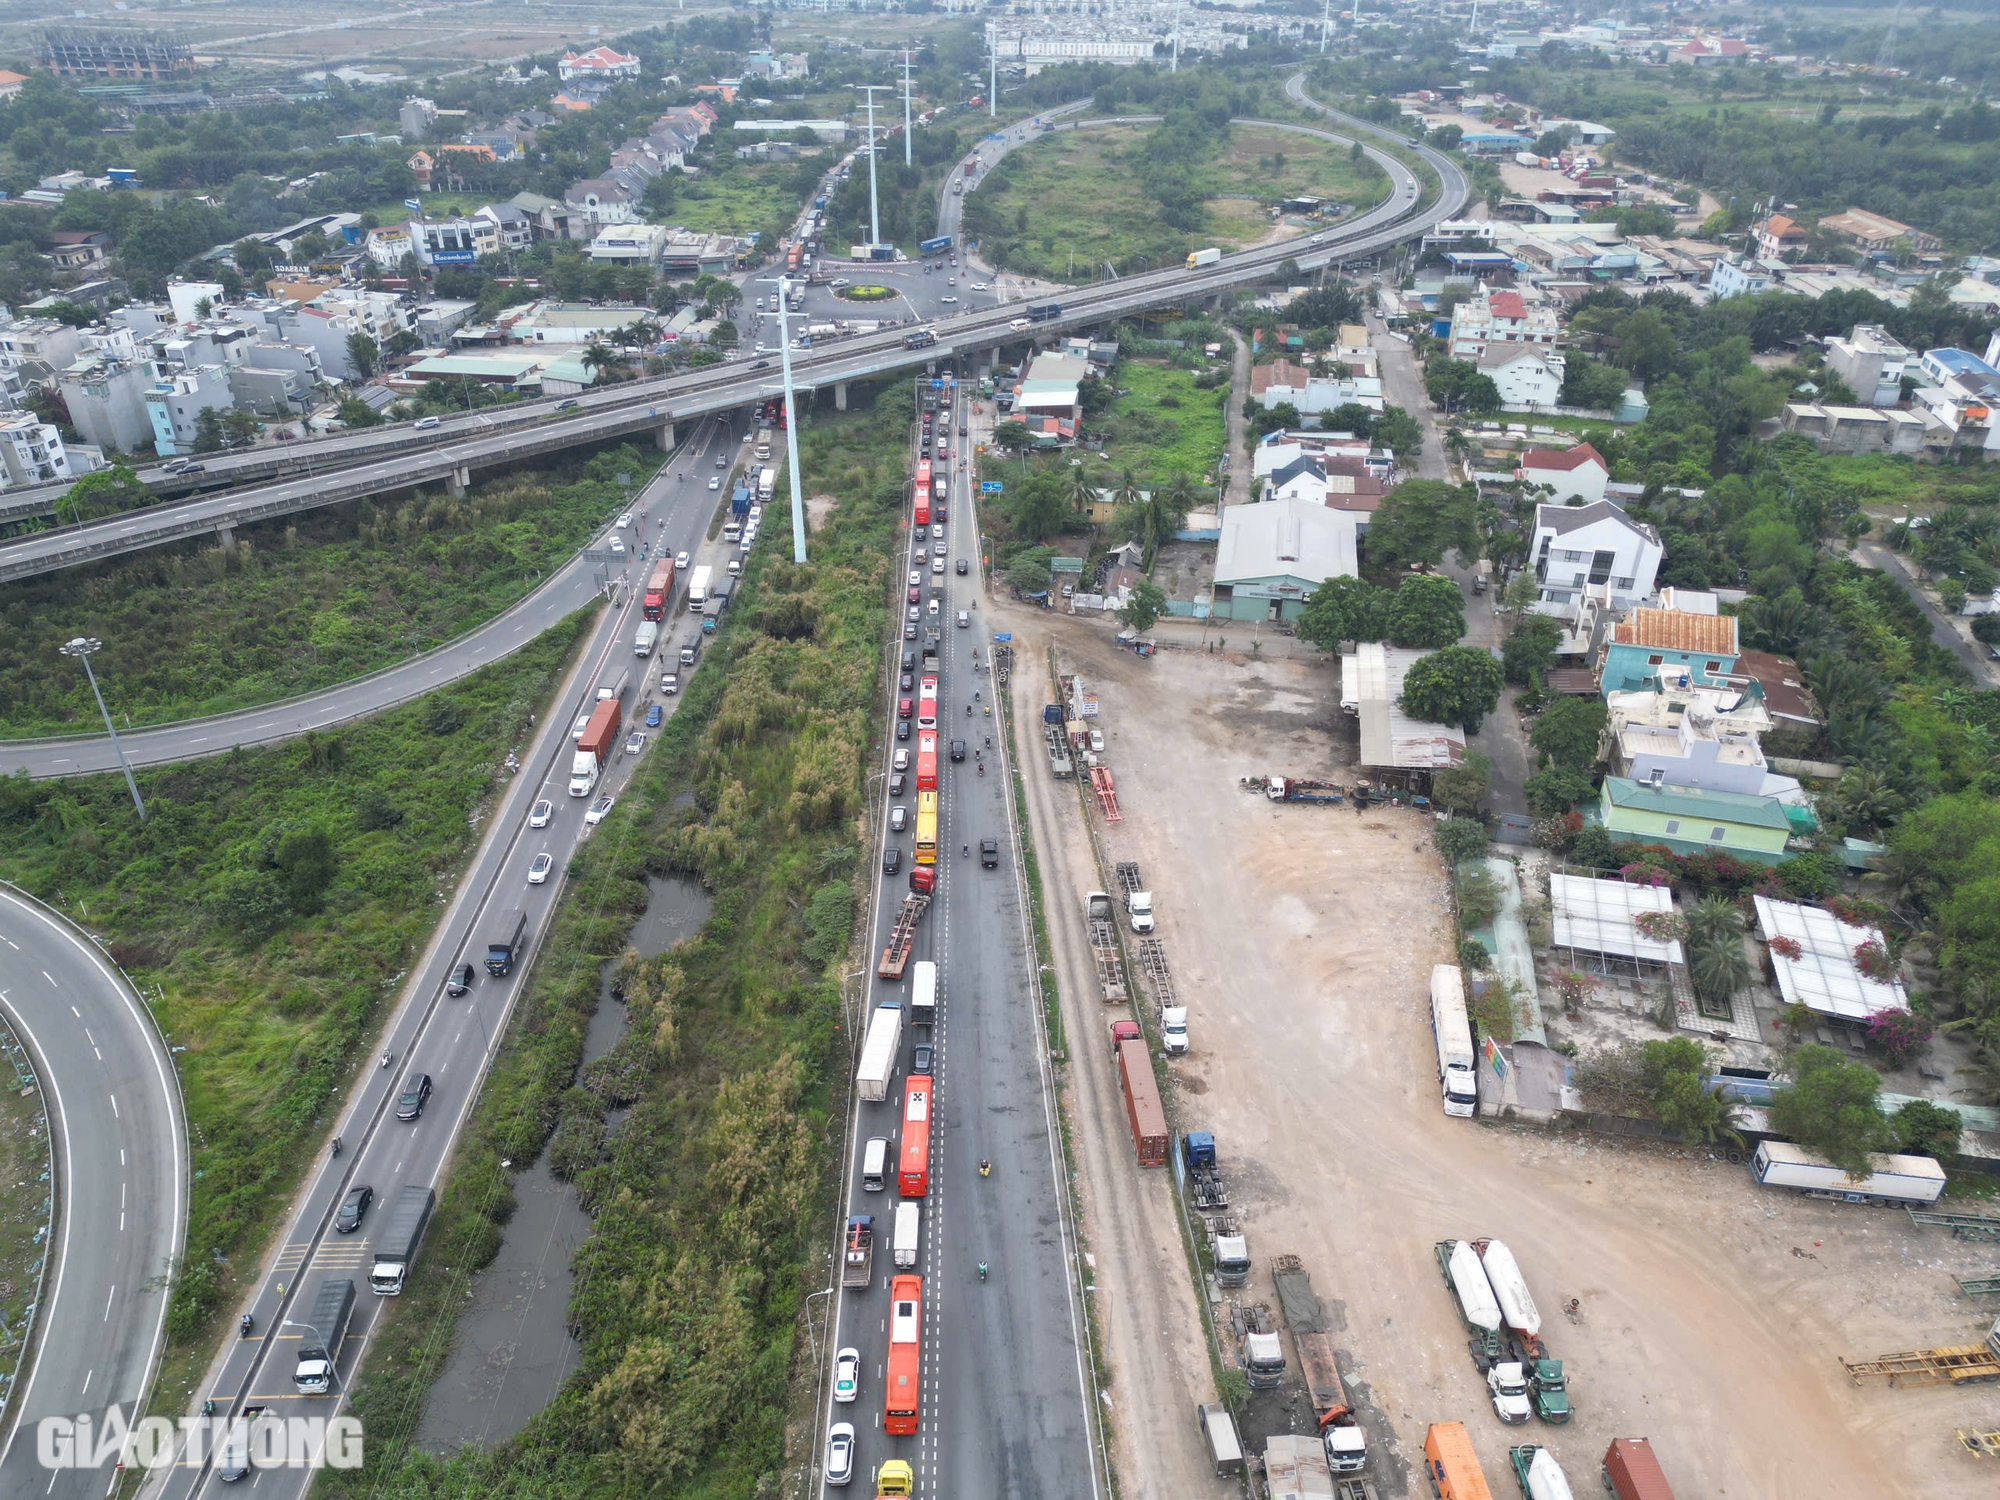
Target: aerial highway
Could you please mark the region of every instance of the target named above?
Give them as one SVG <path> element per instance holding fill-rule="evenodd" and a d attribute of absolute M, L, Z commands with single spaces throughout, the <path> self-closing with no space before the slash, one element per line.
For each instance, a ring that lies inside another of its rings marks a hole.
<path fill-rule="evenodd" d="M 543 714 L 538 735 L 425 952 L 410 971 L 385 1034 L 391 1065 L 365 1061 L 335 1119 L 341 1154 L 322 1158 L 311 1171 L 242 1308 L 253 1320 L 251 1337 L 228 1340 L 197 1395 L 233 1417 L 254 1406 L 281 1420 L 338 1415 L 385 1300 L 370 1290 L 371 1269 L 399 1189 L 411 1184 L 442 1190 L 443 1173 L 563 891 L 565 873 L 575 849 L 598 832 L 585 818 L 600 794 L 620 794 L 636 763 L 621 747 L 651 703 L 670 714 L 682 700 L 658 693 L 660 671 L 685 672 L 664 645 L 651 659 L 636 659 L 633 648 L 643 589 L 635 589 L 595 627 L 554 711 Z M 710 454 L 734 458 L 738 448 L 726 437 L 686 452 L 634 499 L 634 520 L 647 513 L 646 539 L 660 552 L 685 551 L 720 572 L 733 547 L 704 539 L 718 497 L 700 482 L 716 472 Z M 575 719 L 603 685 L 630 671 L 625 724 L 600 786 L 587 797 L 568 796 Z M 353 1322 L 326 1395 L 300 1394 L 292 1378 L 321 1282 L 355 1283 Z M 165 1471 L 149 1491 L 160 1500 L 228 1494 L 212 1454 Z M 486 972 L 488 942 L 516 910 L 526 912 L 524 950 L 504 977 Z M 257 1470 L 255 1494 L 301 1495 L 310 1483 L 310 1468 Z M 373 1201 L 356 1232 L 335 1230 L 334 1215 L 351 1189 L 372 1187 Z M 428 1098 L 416 1120 L 398 1119 L 398 1102 L 420 1074 L 431 1080 Z M 676 642 L 697 626 L 685 613 L 668 615 L 662 640 Z M 462 964 L 475 970 L 468 994 L 447 994 L 447 981 Z M 530 862 L 545 852 L 553 861 L 545 883 L 529 884 Z M 544 826 L 535 828 L 534 806 L 545 800 L 551 807 Z M 675 608 L 685 602 L 686 582 L 675 580 Z"/>
<path fill-rule="evenodd" d="M 0 1461 L 0 1493 L 12 1496 L 99 1497 L 105 1492 L 106 1473 L 92 1469 L 45 1469 L 37 1459 L 37 1428 L 43 1419 L 88 1417 L 99 1435 L 132 1421 L 144 1407 L 161 1356 L 170 1276 L 185 1240 L 189 1162 L 178 1077 L 142 998 L 89 934 L 11 886 L 0 885 L 0 1006 L 31 1055 L 47 1111 L 55 1159 L 56 1229 L 44 1271 L 34 1346 L 22 1372 Z"/>
<path fill-rule="evenodd" d="M 866 1011 L 894 1000 L 911 1013 L 918 962 L 938 964 L 935 1025 L 905 1027 L 887 1100 L 851 1103 L 842 1216 L 872 1215 L 878 1242 L 871 1285 L 835 1288 L 825 1356 L 850 1348 L 860 1353 L 859 1389 L 851 1402 L 823 1381 L 819 1438 L 822 1485 L 828 1427 L 844 1421 L 855 1428 L 854 1482 L 858 1493 L 886 1459 L 910 1462 L 921 1496 L 1055 1496 L 1084 1500 L 1107 1496 L 1061 1153 L 1004 745 L 993 714 L 990 633 L 981 627 L 982 568 L 970 489 L 972 436 L 956 436 L 966 401 L 937 425 L 948 433 L 950 496 L 941 538 L 906 529 L 907 568 L 921 579 L 916 639 L 899 639 L 891 650 L 919 652 L 935 634 L 938 650 L 936 893 L 921 918 L 903 979 L 873 977 L 909 887 L 921 818 L 921 728 L 907 740 L 891 740 L 875 784 L 892 787 L 878 808 L 881 847 L 900 850 L 896 874 L 881 874 L 870 927 Z M 919 1204 L 922 1242 L 912 1272 L 922 1278 L 920 1396 L 914 1434 L 885 1431 L 893 1221 L 900 1201 Z M 907 1199 L 894 1169 L 880 1192 L 863 1185 L 866 1140 L 886 1138 L 889 1163 L 908 1171 L 905 1096 L 913 1076 L 929 1076 L 932 1102 L 926 1192 Z M 892 791 L 896 750 L 911 757 L 902 794 Z M 929 1075 L 912 1074 L 919 1041 L 933 1047 Z M 890 673 L 890 724 L 904 698 L 899 671 Z M 891 831 L 890 807 L 904 808 L 905 832 Z M 941 544 L 944 572 L 930 571 Z"/>
<path fill-rule="evenodd" d="M 717 365 L 691 374 L 624 384 L 596 394 L 597 406 L 561 411 L 520 430 L 462 434 L 449 443 L 345 468 L 334 473 L 241 488 L 0 542 L 0 583 L 364 496 L 424 484 L 465 485 L 474 471 L 584 443 L 649 432 L 663 439 L 676 422 L 739 406 L 771 394 L 778 378 L 775 357 Z M 794 365 L 796 381 L 809 390 L 866 379 L 961 354 L 979 354 L 1026 337 L 1047 337 L 1097 325 L 1164 304 L 1202 301 L 1242 284 L 1261 280 L 1288 259 L 1307 271 L 1388 248 L 1459 212 L 1471 196 L 1464 174 L 1448 157 L 1424 147 L 1412 147 L 1439 176 L 1439 191 L 1427 200 L 1415 175 L 1396 158 L 1364 143 L 1364 149 L 1389 175 L 1393 189 L 1383 204 L 1318 234 L 1245 251 L 1199 269 L 1170 268 L 1064 292 L 1057 313 L 1029 324 L 1029 302 L 990 304 L 933 321 L 936 344 L 912 350 L 901 327 L 841 339 Z M 1357 139 L 1389 135 L 1377 127 L 1326 110 Z"/>

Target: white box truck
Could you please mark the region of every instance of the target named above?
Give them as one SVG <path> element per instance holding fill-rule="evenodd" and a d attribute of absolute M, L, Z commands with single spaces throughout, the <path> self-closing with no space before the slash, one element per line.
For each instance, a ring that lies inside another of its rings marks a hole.
<path fill-rule="evenodd" d="M 642 658 L 650 658 L 655 648 L 660 634 L 660 626 L 658 622 L 646 619 L 639 626 L 634 639 L 634 647 L 635 655 Z"/>
<path fill-rule="evenodd" d="M 919 1254 L 921 1219 L 920 1203 L 913 1201 L 904 1201 L 898 1205 L 894 1220 L 893 1245 L 893 1264 L 899 1270 L 910 1270 L 916 1266 Z"/>
<path fill-rule="evenodd" d="M 912 970 L 911 1019 L 913 1023 L 935 1021 L 938 983 L 938 965 L 931 961 L 917 961 Z"/>
<path fill-rule="evenodd" d="M 708 565 L 702 565 L 694 569 L 691 575 L 689 587 L 688 604 L 691 612 L 697 612 L 706 603 L 712 583 L 713 569 Z"/>
<path fill-rule="evenodd" d="M 1218 263 L 1222 257 L 1222 251 L 1214 246 L 1192 252 L 1187 257 L 1186 264 L 1189 270 Z"/>
<path fill-rule="evenodd" d="M 1785 1187 L 1816 1196 L 1836 1198 L 1842 1201 L 1908 1205 L 1934 1203 L 1941 1197 L 1947 1177 L 1939 1163 L 1928 1157 L 1904 1155 L 1875 1155 L 1870 1158 L 1871 1174 L 1858 1180 L 1825 1159 L 1789 1142 L 1765 1141 L 1759 1144 L 1752 1157 L 1753 1174 L 1758 1184 Z"/>
<path fill-rule="evenodd" d="M 857 1072 L 857 1090 L 860 1098 L 869 1102 L 881 1102 L 887 1098 L 889 1084 L 896 1070 L 903 1018 L 903 1008 L 899 1002 L 888 1002 L 878 1007 L 871 1019 L 864 1040 Z"/>
<path fill-rule="evenodd" d="M 1476 1063 L 1460 968 L 1452 965 L 1436 965 L 1433 970 L 1431 985 L 1431 1003 L 1440 1088 L 1445 1113 L 1450 1117 L 1472 1118 L 1477 1105 Z"/>

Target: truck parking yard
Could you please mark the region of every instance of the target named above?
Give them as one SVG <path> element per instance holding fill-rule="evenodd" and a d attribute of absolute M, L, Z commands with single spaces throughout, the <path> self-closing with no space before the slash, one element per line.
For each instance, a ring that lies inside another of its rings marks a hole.
<path fill-rule="evenodd" d="M 1169 1128 L 1212 1132 L 1227 1178 L 1228 1210 L 1250 1242 L 1296 1254 L 1319 1288 L 1346 1398 L 1368 1414 L 1368 1481 L 1384 1497 L 1425 1495 L 1424 1439 L 1431 1424 L 1463 1423 L 1494 1494 L 1517 1489 L 1510 1449 L 1525 1443 L 1550 1451 L 1578 1494 L 1593 1492 L 1611 1440 L 1645 1436 L 1678 1495 L 1988 1495 L 1994 1470 L 1966 1453 L 1953 1431 L 1991 1429 L 1991 1387 L 1854 1385 L 1839 1359 L 1980 1343 L 1993 1320 L 1961 1296 L 1952 1278 L 1991 1275 L 1992 1248 L 1912 1227 L 1900 1211 L 1771 1193 L 1719 1152 L 1453 1118 L 1440 1109 L 1431 970 L 1453 958 L 1444 877 L 1421 810 L 1341 806 L 1310 816 L 1268 798 L 1226 795 L 1273 767 L 1348 786 L 1363 777 L 1339 725 L 1337 669 L 1282 641 L 1260 656 L 1164 648 L 1148 659 L 1118 649 L 1102 623 L 1000 608 L 992 624 L 1015 632 L 1014 722 L 1039 738 L 1052 641 L 1062 670 L 1090 683 L 1124 815 L 1110 824 L 1085 787 L 1022 768 L 1067 1030 L 1101 1037 L 1106 1000 L 1087 918 L 1089 894 L 1117 889 L 1115 865 L 1136 862 L 1172 923 L 1173 981 L 1203 1045 L 1163 1062 Z M 1070 1046 L 1066 1073 L 1116 1462 L 1128 1493 L 1231 1494 L 1193 1412 L 1217 1396 L 1179 1208 L 1166 1176 L 1137 1167 L 1116 1064 L 1101 1046 Z M 1502 1241 L 1553 1327 L 1529 1306 L 1492 1330 L 1508 1361 L 1561 1360 L 1575 1389 L 1547 1392 L 1526 1428 L 1503 1426 L 1432 1248 L 1436 1241 Z M 1260 1458 L 1272 1433 L 1248 1424 L 1239 1434 L 1243 1453 Z M 1270 1294 L 1260 1266 L 1242 1296 L 1252 1305 Z M 1142 1019 L 1156 1061 L 1162 1046 L 1150 1005 Z"/>

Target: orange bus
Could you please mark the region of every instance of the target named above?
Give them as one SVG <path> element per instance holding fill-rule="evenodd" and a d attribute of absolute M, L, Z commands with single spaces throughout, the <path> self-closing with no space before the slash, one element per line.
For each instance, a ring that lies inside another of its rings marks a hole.
<path fill-rule="evenodd" d="M 884 1430 L 888 1435 L 913 1435 L 918 1431 L 920 1387 L 922 1283 L 917 1275 L 899 1275 L 891 1280 L 892 1311 L 888 1343 Z"/>
<path fill-rule="evenodd" d="M 914 525 L 921 527 L 929 525 L 933 486 L 932 477 L 932 461 L 928 459 L 919 460 L 914 485 Z"/>
<path fill-rule="evenodd" d="M 915 829 L 914 863 L 920 866 L 928 866 L 937 864 L 938 844 L 938 792 L 919 790 L 917 798 L 917 809 Z"/>
<path fill-rule="evenodd" d="M 920 693 L 917 709 L 917 723 L 920 730 L 933 730 L 937 729 L 938 705 L 938 682 L 936 677 L 927 675 L 920 682 Z"/>
<path fill-rule="evenodd" d="M 916 784 L 919 791 L 935 791 L 938 786 L 937 737 L 933 731 L 919 734 L 919 748 L 917 758 Z"/>
<path fill-rule="evenodd" d="M 906 1082 L 898 1173 L 899 1195 L 904 1198 L 927 1197 L 933 1089 L 930 1076 L 912 1074 Z"/>

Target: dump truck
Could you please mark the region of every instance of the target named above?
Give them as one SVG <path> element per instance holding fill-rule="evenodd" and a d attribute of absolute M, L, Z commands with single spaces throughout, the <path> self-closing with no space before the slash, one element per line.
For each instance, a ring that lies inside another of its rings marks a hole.
<path fill-rule="evenodd" d="M 1572 1415 L 1562 1361 L 1552 1358 L 1539 1336 L 1542 1319 L 1511 1251 L 1502 1241 L 1484 1239 L 1472 1241 L 1502 1314 L 1507 1341 L 1514 1360 L 1520 1363 L 1527 1391 L 1537 1415 L 1551 1424 L 1566 1423 Z"/>
<path fill-rule="evenodd" d="M 1230 1206 L 1226 1184 L 1220 1172 L 1215 1140 L 1212 1133 L 1205 1131 L 1189 1131 L 1181 1139 L 1181 1156 L 1189 1194 L 1196 1206 L 1205 1211 L 1222 1210 Z"/>
<path fill-rule="evenodd" d="M 1647 1438 L 1614 1438 L 1603 1458 L 1602 1477 L 1605 1488 L 1618 1500 L 1676 1500 Z"/>
<path fill-rule="evenodd" d="M 1424 1453 L 1432 1490 L 1439 1500 L 1492 1500 L 1492 1495 L 1464 1425 L 1456 1422 L 1430 1424 L 1425 1436 Z"/>
<path fill-rule="evenodd" d="M 384 1231 L 375 1245 L 370 1277 L 370 1290 L 377 1296 L 400 1296 L 435 1203 L 434 1191 L 427 1185 L 409 1184 L 400 1189 L 387 1219 Z"/>
<path fill-rule="evenodd" d="M 900 1046 L 903 1011 L 900 1002 L 888 1002 L 878 1007 L 870 1019 L 864 1040 L 856 1077 L 857 1095 L 866 1102 L 881 1102 L 887 1098 L 889 1084 L 895 1073 Z"/>
<path fill-rule="evenodd" d="M 1459 1239 L 1437 1242 L 1433 1250 L 1444 1280 L 1469 1336 L 1468 1348 L 1476 1368 L 1483 1375 L 1504 1357 L 1501 1311 L 1479 1257 L 1470 1243 Z"/>
<path fill-rule="evenodd" d="M 1126 1039 L 1119 1044 L 1118 1055 L 1122 1095 L 1140 1166 L 1161 1166 L 1166 1164 L 1168 1149 L 1168 1131 L 1148 1051 L 1143 1040 Z"/>
<path fill-rule="evenodd" d="M 1338 784 L 1321 780 L 1287 777 L 1267 777 L 1265 783 L 1266 796 L 1273 802 L 1304 804 L 1338 804 L 1344 802 L 1345 788 Z"/>
<path fill-rule="evenodd" d="M 1869 1361 L 1841 1361 L 1844 1369 L 1857 1384 L 1864 1378 L 1885 1378 L 1891 1386 L 1944 1383 L 1956 1386 L 2000 1380 L 2000 1319 L 1996 1319 L 1983 1343 L 1945 1346 L 1886 1354 Z"/>
<path fill-rule="evenodd" d="M 1144 888 L 1138 865 L 1130 861 L 1118 863 L 1115 867 L 1115 874 L 1121 890 L 1124 904 L 1133 932 L 1137 934 L 1150 934 L 1154 929 L 1153 900 L 1151 892 Z"/>
<path fill-rule="evenodd" d="M 1291 1336 L 1325 1448 L 1326 1460 L 1332 1473 L 1360 1472 L 1367 1464 L 1366 1437 L 1356 1418 L 1339 1373 L 1328 1320 L 1298 1255 L 1284 1254 L 1273 1260 L 1273 1279 L 1281 1312 Z"/>
<path fill-rule="evenodd" d="M 1509 1449 L 1509 1458 L 1524 1500 L 1574 1500 L 1573 1492 L 1565 1474 L 1548 1449 L 1537 1445 L 1520 1445 Z"/>
<path fill-rule="evenodd" d="M 294 1320 L 303 1330 L 293 1377 L 295 1389 L 303 1395 L 324 1394 L 331 1389 L 335 1368 L 351 1319 L 356 1296 L 353 1282 L 345 1278 L 326 1278 L 319 1283 L 308 1317 Z"/>
<path fill-rule="evenodd" d="M 874 1251 L 873 1219 L 871 1215 L 859 1215 L 848 1218 L 840 1284 L 845 1288 L 855 1289 L 868 1287 L 872 1279 L 872 1262 Z"/>
<path fill-rule="evenodd" d="M 877 974 L 879 978 L 898 980 L 902 978 L 913 947 L 918 922 L 930 901 L 927 895 L 913 892 L 905 897 L 878 965 Z"/>

